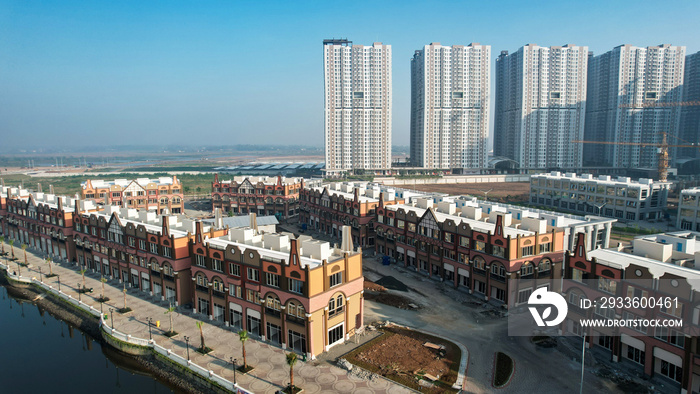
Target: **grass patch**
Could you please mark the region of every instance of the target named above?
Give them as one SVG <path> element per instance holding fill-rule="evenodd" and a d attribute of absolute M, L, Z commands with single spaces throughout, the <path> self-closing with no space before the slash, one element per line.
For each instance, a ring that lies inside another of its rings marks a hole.
<path fill-rule="evenodd" d="M 213 349 L 209 347 L 203 347 L 205 348 L 200 347 L 195 350 L 195 351 L 201 354 L 207 354 L 213 351 Z"/>
<path fill-rule="evenodd" d="M 163 335 L 169 338 L 171 338 L 179 334 L 175 331 L 167 331 L 163 333 Z"/>
<path fill-rule="evenodd" d="M 127 308 L 120 308 L 116 310 L 121 314 L 127 313 L 132 311 L 133 310 L 129 307 L 125 307 Z"/>
<path fill-rule="evenodd" d="M 108 297 L 106 297 L 102 296 L 98 298 L 97 301 L 103 303 L 107 302 L 111 299 Z"/>
<path fill-rule="evenodd" d="M 242 373 L 247 373 L 253 370 L 254 368 L 253 366 L 249 365 L 247 367 L 243 365 L 239 366 L 236 370 Z"/>
<path fill-rule="evenodd" d="M 57 274 L 47 274 L 43 276 L 46 278 L 51 278 L 57 276 Z"/>
<path fill-rule="evenodd" d="M 92 293 L 93 289 L 91 288 L 86 288 L 82 287 L 77 291 L 83 294 L 88 293 Z"/>
<path fill-rule="evenodd" d="M 295 394 L 300 392 L 304 390 L 295 385 L 295 386 L 292 387 L 288 386 L 281 392 L 288 394 Z"/>
<path fill-rule="evenodd" d="M 499 388 L 504 386 L 509 383 L 514 371 L 514 362 L 512 358 L 504 353 L 498 351 L 496 354 L 494 371 L 493 384 L 494 387 Z"/>

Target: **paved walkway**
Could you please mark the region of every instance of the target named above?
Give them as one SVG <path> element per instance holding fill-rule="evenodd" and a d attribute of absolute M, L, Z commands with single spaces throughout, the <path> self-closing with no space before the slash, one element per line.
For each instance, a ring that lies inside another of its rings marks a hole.
<path fill-rule="evenodd" d="M 191 316 L 180 307 L 173 317 L 174 330 L 180 334 L 170 339 L 162 334 L 169 329 L 169 316 L 165 314 L 167 304 L 143 292 L 127 288 L 127 306 L 134 310 L 122 316 L 115 310 L 124 307 L 123 285 L 114 280 L 105 283 L 105 295 L 111 299 L 103 307 L 107 315 L 113 307 L 114 324 L 116 329 L 136 337 L 149 338 L 147 318 L 160 321 L 160 328 L 152 327 L 151 334 L 156 343 L 182 356 L 187 358 L 187 347 L 184 337 L 189 336 L 189 356 L 193 362 L 233 382 L 232 358 L 242 364 L 242 346 L 237 334 L 228 328 L 214 324 L 207 318 L 200 315 Z M 331 364 L 323 360 L 304 362 L 300 360 L 294 368 L 295 385 L 304 389 L 304 393 L 406 393 L 410 391 L 383 378 L 368 381 L 358 378 Z M 257 393 L 273 393 L 286 387 L 289 381 L 289 368 L 286 363 L 285 351 L 278 347 L 252 339 L 246 342 L 247 362 L 256 369 L 247 374 L 236 373 L 236 381 L 242 388 Z M 82 279 L 75 264 L 60 265 L 53 262 L 53 271 L 58 277 L 43 278 L 44 282 L 57 288 L 60 277 L 61 291 L 78 298 L 77 285 L 82 286 Z M 93 288 L 93 293 L 81 295 L 82 300 L 100 310 L 100 303 L 96 300 L 101 294 L 100 275 L 90 273 L 85 276 L 86 287 Z M 21 276 L 39 277 L 39 267 L 44 275 L 50 271 L 48 265 L 41 257 L 31 254 L 28 249 L 30 268 L 21 267 Z M 199 320 L 207 322 L 203 330 L 206 345 L 215 350 L 204 356 L 194 351 L 200 344 L 199 330 L 194 323 Z M 346 345 L 337 345 L 349 350 L 353 346 L 353 342 Z M 16 255 L 22 259 L 21 251 L 15 250 Z M 10 269 L 15 270 L 17 265 L 11 262 Z"/>

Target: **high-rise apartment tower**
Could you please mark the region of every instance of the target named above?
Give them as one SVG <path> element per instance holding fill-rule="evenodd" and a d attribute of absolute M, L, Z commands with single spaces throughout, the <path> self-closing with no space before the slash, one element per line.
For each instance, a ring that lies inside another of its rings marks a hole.
<path fill-rule="evenodd" d="M 432 43 L 416 51 L 411 61 L 411 160 L 413 165 L 426 168 L 451 169 L 484 169 L 487 165 L 487 141 L 489 121 L 490 67 L 490 46 L 474 43 L 467 45 L 444 46 L 439 43 Z"/>
<path fill-rule="evenodd" d="M 673 136 L 678 136 L 681 107 L 676 104 L 682 100 L 682 89 L 684 73 L 685 47 L 666 44 L 644 48 L 627 45 L 621 45 L 603 54 L 589 58 L 588 96 L 585 131 L 585 139 L 589 141 L 603 141 L 619 143 L 662 143 L 662 132 L 672 135 L 668 139 L 668 144 L 680 144 Z M 658 164 L 658 148 L 651 146 L 586 144 L 584 159 L 586 165 L 632 168 L 655 168 Z M 676 157 L 673 150 L 670 157 Z"/>
<path fill-rule="evenodd" d="M 502 51 L 496 62 L 496 94 L 494 136 L 494 155 L 507 157 L 517 162 L 521 169 L 575 168 L 580 166 L 582 161 L 582 145 L 570 142 L 583 138 L 585 114 L 588 47 L 569 45 L 562 46 L 542 47 L 533 44 L 528 44 L 512 54 Z"/>
<path fill-rule="evenodd" d="M 376 42 L 372 46 L 352 45 L 351 41 L 340 39 L 323 40 L 324 56 L 324 88 L 325 114 L 324 118 L 325 140 L 325 162 L 327 174 L 338 173 L 354 169 L 386 169 L 391 167 L 392 93 L 392 69 L 391 46 Z"/>

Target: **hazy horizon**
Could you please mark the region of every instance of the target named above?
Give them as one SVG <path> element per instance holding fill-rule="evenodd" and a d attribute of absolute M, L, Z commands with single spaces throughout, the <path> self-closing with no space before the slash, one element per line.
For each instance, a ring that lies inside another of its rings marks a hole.
<path fill-rule="evenodd" d="M 700 38 L 695 19 L 700 12 L 700 2 L 655 2 L 649 1 L 595 2 L 578 5 L 561 2 L 486 2 L 418 1 L 356 2 L 321 6 L 315 2 L 133 2 L 89 3 L 65 1 L 26 2 L 0 0 L 0 85 L 0 128 L 3 148 L 75 147 L 96 145 L 207 146 L 249 144 L 304 145 L 317 148 L 323 145 L 323 91 L 322 40 L 341 36 L 361 45 L 379 41 L 393 46 L 393 146 L 409 145 L 410 61 L 414 51 L 431 42 L 453 45 L 477 42 L 491 46 L 492 63 L 502 49 L 512 52 L 529 42 L 545 46 L 571 44 L 588 46 L 596 56 L 624 43 L 645 47 L 665 43 L 686 46 L 687 55 L 700 51 Z M 492 68 L 492 115 L 494 73 Z"/>

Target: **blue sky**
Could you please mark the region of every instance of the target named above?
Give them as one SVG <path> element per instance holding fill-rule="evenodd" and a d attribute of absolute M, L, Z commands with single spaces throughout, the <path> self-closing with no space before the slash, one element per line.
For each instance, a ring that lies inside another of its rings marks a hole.
<path fill-rule="evenodd" d="M 0 132 L 4 146 L 122 144 L 131 142 L 218 145 L 267 143 L 323 145 L 323 94 L 322 39 L 344 36 L 356 43 L 368 45 L 377 40 L 393 46 L 393 144 L 408 145 L 410 98 L 409 60 L 415 50 L 432 41 L 448 45 L 478 42 L 492 46 L 492 59 L 502 50 L 514 51 L 528 42 L 542 45 L 585 44 L 598 55 L 622 43 L 644 46 L 666 43 L 686 46 L 688 54 L 700 51 L 699 1 L 600 1 L 578 2 L 552 1 L 260 1 L 16 1 L 0 0 Z"/>

